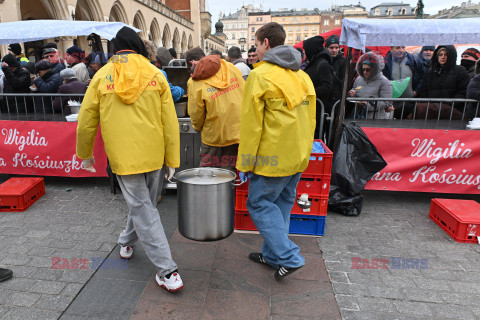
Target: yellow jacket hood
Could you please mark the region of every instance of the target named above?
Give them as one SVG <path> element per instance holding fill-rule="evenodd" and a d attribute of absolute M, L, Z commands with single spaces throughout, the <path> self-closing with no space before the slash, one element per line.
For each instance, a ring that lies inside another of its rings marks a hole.
<path fill-rule="evenodd" d="M 224 89 L 230 86 L 230 75 L 232 71 L 230 69 L 233 65 L 226 62 L 226 61 L 215 55 L 210 55 L 202 58 L 196 66 L 193 75 L 191 79 L 201 81 L 210 86 L 220 89 Z"/>
<path fill-rule="evenodd" d="M 153 78 L 160 72 L 157 68 L 150 63 L 150 61 L 141 55 L 131 53 L 133 54 L 125 54 L 117 55 L 112 58 L 114 65 L 114 91 L 125 104 L 132 104 L 137 101 Z"/>

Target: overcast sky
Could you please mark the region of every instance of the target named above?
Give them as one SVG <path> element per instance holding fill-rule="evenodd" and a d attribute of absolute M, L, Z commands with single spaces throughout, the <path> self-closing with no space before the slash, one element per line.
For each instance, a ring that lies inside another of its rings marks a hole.
<path fill-rule="evenodd" d="M 297 10 L 303 8 L 312 9 L 316 7 L 321 10 L 329 9 L 333 4 L 340 5 L 356 4 L 358 2 L 345 0 L 327 1 L 297 0 L 260 0 L 240 1 L 236 0 L 232 1 L 224 0 L 206 0 L 207 11 L 209 11 L 212 15 L 212 28 L 214 31 L 214 24 L 218 21 L 219 13 L 220 11 L 227 14 L 236 12 L 243 5 L 253 4 L 255 8 L 258 8 L 262 3 L 264 11 L 272 10 L 276 10 L 280 8 L 284 8 L 293 9 L 292 4 L 295 3 L 295 7 Z M 463 0 L 423 0 L 425 6 L 423 11 L 428 14 L 435 14 L 442 9 L 461 4 Z M 360 3 L 369 11 L 372 7 L 384 2 L 398 2 L 394 0 L 364 0 Z M 417 1 L 411 1 L 403 0 L 404 3 L 408 3 L 413 7 L 417 5 Z M 473 3 L 478 3 L 474 0 Z"/>

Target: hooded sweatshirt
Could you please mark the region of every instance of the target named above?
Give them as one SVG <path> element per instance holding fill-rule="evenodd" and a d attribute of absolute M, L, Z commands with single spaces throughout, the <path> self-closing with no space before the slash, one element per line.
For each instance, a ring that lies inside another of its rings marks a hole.
<path fill-rule="evenodd" d="M 381 57 L 372 52 L 367 52 L 361 56 L 357 64 L 357 70 L 359 75 L 354 82 L 353 88 L 355 91 L 355 97 L 378 98 L 392 98 L 392 85 L 389 80 L 385 77 L 381 71 L 383 67 L 383 62 L 381 61 Z M 393 118 L 393 112 L 389 112 L 387 113 L 385 109 L 391 105 L 391 102 L 387 101 L 381 101 L 376 104 L 372 103 L 367 103 L 367 118 L 372 119 L 375 112 L 375 119 L 389 119 Z M 368 62 L 372 69 L 368 79 L 365 78 L 362 67 L 365 62 Z"/>
<path fill-rule="evenodd" d="M 195 68 L 192 77 L 187 83 L 188 101 L 188 111 L 193 125 L 196 130 L 201 131 L 202 142 L 208 146 L 223 147 L 239 143 L 240 127 L 240 118 L 242 101 L 245 83 L 240 72 L 234 65 L 223 60 L 219 57 L 215 55 L 210 55 L 201 59 Z"/>
<path fill-rule="evenodd" d="M 308 164 L 313 142 L 315 126 L 315 111 L 316 107 L 315 90 L 309 77 L 304 71 L 300 70 L 301 60 L 301 54 L 291 46 L 283 45 L 269 50 L 265 54 L 262 61 L 254 65 L 254 69 L 247 78 L 242 108 L 242 117 L 240 135 L 240 142 L 236 169 L 245 172 L 251 171 L 259 175 L 274 177 L 290 176 L 305 170 Z"/>
<path fill-rule="evenodd" d="M 105 66 L 96 73 L 89 86 L 79 112 L 77 131 L 77 156 L 81 159 L 88 159 L 92 157 L 95 137 L 100 121 L 102 126 L 101 132 L 109 162 L 113 172 L 120 175 L 138 174 L 161 169 L 164 164 L 170 167 L 178 167 L 180 163 L 179 126 L 177 117 L 168 83 L 162 73 L 143 56 L 138 54 L 135 50 L 141 50 L 141 41 L 137 34 L 124 27 L 117 34 L 114 45 L 116 49 L 120 49 Z"/>
<path fill-rule="evenodd" d="M 455 47 L 450 45 L 445 46 L 438 46 L 433 55 L 432 59 L 432 66 L 425 75 L 425 79 L 419 96 L 427 98 L 465 98 L 466 94 L 466 90 L 470 79 L 467 72 L 463 66 L 456 65 L 457 53 Z M 444 66 L 441 66 L 438 61 L 438 51 L 443 48 L 447 50 L 447 61 Z M 453 106 L 462 112 L 464 104 L 457 103 Z"/>

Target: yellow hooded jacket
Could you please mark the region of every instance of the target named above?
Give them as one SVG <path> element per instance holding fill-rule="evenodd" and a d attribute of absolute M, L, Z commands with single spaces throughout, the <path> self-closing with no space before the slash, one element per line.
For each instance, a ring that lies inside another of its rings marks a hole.
<path fill-rule="evenodd" d="M 314 87 L 308 75 L 301 70 L 297 71 L 281 67 L 269 62 L 263 61 L 254 65 L 255 69 L 249 74 L 246 84 L 242 108 L 240 142 L 236 168 L 244 172 L 252 172 L 256 174 L 271 177 L 278 177 L 289 176 L 305 170 L 308 164 L 313 142 L 316 119 L 316 99 Z"/>
<path fill-rule="evenodd" d="M 113 172 L 120 175 L 128 175 L 149 172 L 161 169 L 164 163 L 170 167 L 178 167 L 180 163 L 180 157 L 179 126 L 168 82 L 162 73 L 145 58 L 141 54 L 116 54 L 107 64 L 96 73 L 91 82 L 85 95 L 78 117 L 76 154 L 80 159 L 88 159 L 92 157 L 95 136 L 100 122 L 102 136 L 109 162 Z"/>
<path fill-rule="evenodd" d="M 220 60 L 220 69 L 212 76 L 207 79 L 201 80 L 194 80 L 190 78 L 187 84 L 188 88 L 188 111 L 193 125 L 196 130 L 201 132 L 201 138 L 203 143 L 210 146 L 221 147 L 239 143 L 240 131 L 241 106 L 245 83 L 240 71 L 234 65 L 223 60 Z M 204 58 L 212 58 L 212 56 L 208 56 Z M 203 58 L 199 63 L 202 63 Z"/>

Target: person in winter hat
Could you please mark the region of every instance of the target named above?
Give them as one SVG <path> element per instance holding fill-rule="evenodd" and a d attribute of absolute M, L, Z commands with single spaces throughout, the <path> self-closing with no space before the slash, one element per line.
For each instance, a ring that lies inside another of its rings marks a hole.
<path fill-rule="evenodd" d="M 172 258 L 170 247 L 157 209 L 158 193 L 164 178 L 171 179 L 180 163 L 180 149 L 179 124 L 167 81 L 158 68 L 148 60 L 148 53 L 142 40 L 135 31 L 128 27 L 124 27 L 118 31 L 114 40 L 114 55 L 108 63 L 96 73 L 89 86 L 82 103 L 78 117 L 76 155 L 82 160 L 82 167 L 92 171 L 95 165 L 93 154 L 95 137 L 101 119 L 101 133 L 111 169 L 117 176 L 118 181 L 129 210 L 125 230 L 119 235 L 120 256 L 125 259 L 130 259 L 134 253 L 133 246 L 138 239 L 141 243 L 148 257 L 155 267 L 156 271 L 155 279 L 158 285 L 169 291 L 177 291 L 183 288 L 183 283 L 178 271 L 178 267 Z"/>
<path fill-rule="evenodd" d="M 333 84 L 331 97 L 332 105 L 341 98 L 343 83 L 345 72 L 346 59 L 340 50 L 339 40 L 340 42 L 339 36 L 335 35 L 331 35 L 331 36 L 327 38 L 325 42 L 325 46 L 329 52 L 332 57 L 333 79 Z"/>
<path fill-rule="evenodd" d="M 317 98 L 321 100 L 324 106 L 325 112 L 330 113 L 331 107 L 332 107 L 331 102 L 333 83 L 333 69 L 332 65 L 333 61 L 331 56 L 327 49 L 323 48 L 324 38 L 320 36 L 314 36 L 314 37 L 307 39 L 303 42 L 303 46 L 308 63 L 304 70 L 310 77 L 314 86 Z M 318 137 L 323 134 L 319 131 L 320 127 L 321 108 L 317 108 L 316 129 L 315 137 Z"/>
<path fill-rule="evenodd" d="M 22 52 L 22 48 L 20 44 L 18 43 L 13 43 L 8 46 L 8 52 L 16 57 L 21 67 L 24 67 L 29 61 Z"/>
<path fill-rule="evenodd" d="M 302 172 L 307 168 L 314 139 L 316 107 L 315 88 L 309 76 L 301 68 L 301 54 L 291 46 L 285 45 L 286 33 L 282 26 L 274 22 L 266 24 L 257 30 L 255 36 L 256 53 L 260 61 L 251 72 L 246 82 L 241 113 L 240 141 L 237 162 L 240 179 L 244 181 L 249 180 L 247 208 L 251 218 L 264 240 L 261 251 L 249 253 L 249 259 L 255 262 L 275 269 L 274 278 L 279 281 L 305 265 L 305 260 L 298 247 L 288 236 L 290 213 L 296 197 L 296 188 Z"/>
<path fill-rule="evenodd" d="M 168 66 L 169 62 L 172 60 L 172 56 L 170 54 L 169 50 L 163 47 L 159 47 L 156 51 L 154 65 L 163 73 L 167 80 L 168 82 L 168 77 L 166 72 L 162 69 L 164 66 Z M 176 102 L 183 96 L 185 92 L 183 88 L 179 86 L 176 86 L 172 85 L 169 81 L 169 84 L 172 95 L 174 102 Z"/>
<path fill-rule="evenodd" d="M 11 54 L 8 54 L 3 57 L 1 65 L 2 71 L 4 75 L 3 84 L 3 93 L 29 93 L 30 91 L 29 87 L 31 83 L 30 75 L 28 71 L 23 68 L 21 68 L 19 63 L 15 56 Z M 24 113 L 31 111 L 30 99 L 17 99 L 14 97 L 7 97 L 1 101 L 1 113 L 15 113 L 19 112 Z"/>
<path fill-rule="evenodd" d="M 75 70 L 78 80 L 85 83 L 89 83 L 90 76 L 86 65 L 84 62 L 85 57 L 85 53 L 82 49 L 77 46 L 71 46 L 66 51 L 67 55 L 66 57 L 66 61 L 73 70 Z"/>
<path fill-rule="evenodd" d="M 360 57 L 357 64 L 357 71 L 359 75 L 354 82 L 353 88 L 348 93 L 349 97 L 378 98 L 392 98 L 392 85 L 388 79 L 382 74 L 383 64 L 383 58 L 373 52 L 367 52 Z M 362 101 L 356 103 L 356 108 L 357 114 L 364 118 L 371 119 L 393 119 L 393 109 L 391 101 L 381 101 L 376 103 L 372 102 L 360 102 Z"/>
<path fill-rule="evenodd" d="M 76 73 L 72 68 L 68 68 L 60 71 L 60 76 L 63 80 L 63 84 L 58 88 L 58 93 L 63 94 L 84 94 L 86 91 L 88 86 L 84 83 L 79 81 L 76 77 Z M 68 105 L 68 101 L 71 100 L 75 101 L 79 99 L 76 97 L 56 97 L 54 101 L 53 106 L 54 110 L 58 112 L 63 112 L 64 116 L 72 113 L 70 106 Z"/>
<path fill-rule="evenodd" d="M 461 57 L 461 61 L 460 65 L 464 67 L 467 71 L 469 75 L 470 79 L 472 79 L 475 75 L 475 65 L 476 61 L 478 61 L 480 57 L 480 51 L 475 48 L 468 48 L 462 53 Z"/>

